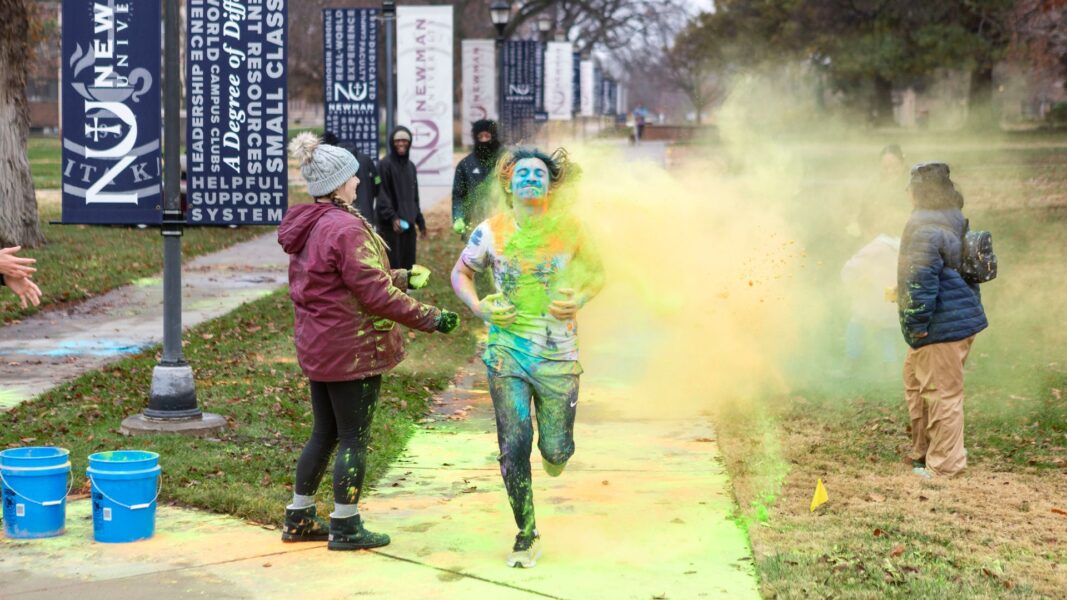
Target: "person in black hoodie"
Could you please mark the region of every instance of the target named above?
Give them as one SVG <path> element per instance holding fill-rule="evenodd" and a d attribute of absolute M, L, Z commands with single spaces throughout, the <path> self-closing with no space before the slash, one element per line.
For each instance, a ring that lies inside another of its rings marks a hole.
<path fill-rule="evenodd" d="M 472 136 L 475 141 L 473 152 L 460 161 L 455 172 L 452 193 L 452 213 L 453 229 L 466 240 L 471 229 L 490 216 L 489 197 L 489 188 L 483 184 L 487 176 L 494 171 L 502 146 L 500 142 L 496 121 L 484 119 L 476 121 L 472 124 Z"/>
<path fill-rule="evenodd" d="M 393 267 L 399 269 L 410 269 L 416 261 L 417 238 L 415 228 L 425 237 L 427 233 L 425 221 L 421 212 L 416 167 L 410 159 L 411 131 L 405 127 L 398 125 L 390 135 L 390 153 L 379 161 L 379 172 L 381 179 L 377 208 L 380 229 L 389 249 L 389 260 Z"/>
<path fill-rule="evenodd" d="M 360 213 L 366 219 L 380 232 L 381 228 L 377 222 L 377 218 L 375 206 L 381 183 L 381 179 L 374 161 L 371 157 L 358 151 L 357 147 L 353 144 L 348 142 L 341 142 L 333 132 L 325 132 L 322 138 L 322 143 L 343 148 L 355 156 L 359 165 L 356 175 L 361 182 L 357 189 L 357 195 L 356 200 L 353 204 Z"/>

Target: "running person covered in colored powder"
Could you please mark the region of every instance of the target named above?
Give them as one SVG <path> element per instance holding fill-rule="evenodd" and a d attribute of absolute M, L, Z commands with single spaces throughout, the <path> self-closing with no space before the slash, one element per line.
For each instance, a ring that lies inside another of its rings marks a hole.
<path fill-rule="evenodd" d="M 540 554 L 540 541 L 534 513 L 530 458 L 533 440 L 531 401 L 538 421 L 538 446 L 545 471 L 551 476 L 559 476 L 575 449 L 573 430 L 579 391 L 578 332 L 576 314 L 603 286 L 603 272 L 599 258 L 585 237 L 578 222 L 566 209 L 567 185 L 579 174 L 562 149 L 549 156 L 538 150 L 520 149 L 500 159 L 497 172 L 510 210 L 496 215 L 476 227 L 452 272 L 452 284 L 457 295 L 476 315 L 491 324 L 484 356 L 497 423 L 501 471 L 519 532 L 507 561 L 509 566 L 533 567 Z M 479 299 L 474 283 L 474 274 L 490 269 L 498 292 Z"/>

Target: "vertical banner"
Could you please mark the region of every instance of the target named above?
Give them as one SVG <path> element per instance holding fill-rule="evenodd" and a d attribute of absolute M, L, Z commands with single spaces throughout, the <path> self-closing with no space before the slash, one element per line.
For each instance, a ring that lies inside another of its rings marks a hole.
<path fill-rule="evenodd" d="M 159 2 L 132 3 L 113 0 L 64 0 L 62 7 L 62 219 L 63 223 L 122 224 L 155 224 L 162 221 L 160 53 L 161 39 Z"/>
<path fill-rule="evenodd" d="M 323 9 L 324 72 L 323 77 L 325 130 L 335 134 L 340 142 L 354 145 L 358 151 L 376 160 L 379 152 L 378 55 L 378 9 Z"/>
<path fill-rule="evenodd" d="M 505 129 L 505 138 L 511 143 L 517 143 L 531 138 L 533 133 L 533 122 L 539 110 L 538 98 L 543 80 L 544 67 L 542 43 L 534 41 L 509 41 L 504 44 L 503 71 L 505 92 L 502 119 Z"/>
<path fill-rule="evenodd" d="M 187 0 L 186 87 L 187 125 L 187 222 L 191 224 L 259 225 L 278 224 L 283 218 L 287 205 L 287 11 L 286 0 Z"/>
<path fill-rule="evenodd" d="M 585 60 L 581 62 L 580 71 L 580 85 L 581 89 L 580 98 L 580 114 L 584 117 L 591 117 L 596 115 L 595 106 L 596 104 L 597 88 L 595 84 L 595 66 L 593 61 L 589 60 Z"/>
<path fill-rule="evenodd" d="M 465 146 L 474 145 L 469 126 L 474 122 L 483 119 L 497 119 L 497 84 L 495 62 L 495 42 L 491 40 L 462 40 L 462 102 L 461 119 L 462 141 Z"/>
<path fill-rule="evenodd" d="M 594 99 L 594 112 L 595 116 L 602 116 L 604 113 L 604 78 L 602 69 L 597 65 L 594 69 L 594 88 L 595 92 Z"/>
<path fill-rule="evenodd" d="M 605 77 L 602 79 L 601 104 L 601 114 L 605 116 L 612 116 L 616 115 L 617 103 L 616 95 L 617 91 L 616 82 L 609 78 Z"/>
<path fill-rule="evenodd" d="M 581 58 L 580 53 L 574 51 L 572 63 L 572 114 L 576 116 L 580 113 L 581 109 Z"/>
<path fill-rule="evenodd" d="M 411 159 L 415 162 L 420 183 L 432 185 L 452 185 L 453 129 L 453 6 L 397 6 L 397 87 L 398 93 L 397 124 L 407 126 L 412 132 Z"/>
<path fill-rule="evenodd" d="M 568 120 L 572 119 L 573 99 L 573 64 L 574 60 L 573 45 L 569 42 L 548 42 L 545 54 L 544 87 L 544 109 L 549 120 Z"/>

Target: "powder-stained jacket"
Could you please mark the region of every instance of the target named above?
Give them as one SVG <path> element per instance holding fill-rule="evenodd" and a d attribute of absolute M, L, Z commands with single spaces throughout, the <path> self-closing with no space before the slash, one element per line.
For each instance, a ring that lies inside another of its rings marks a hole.
<path fill-rule="evenodd" d="M 488 176 L 494 171 L 499 154 L 494 154 L 486 159 L 479 156 L 477 152 L 473 152 L 460 161 L 455 170 L 452 192 L 452 218 L 453 222 L 461 218 L 465 220 L 469 232 L 482 221 L 489 217 L 490 187 L 485 182 Z"/>
<path fill-rule="evenodd" d="M 988 326 L 977 285 L 969 285 L 957 271 L 960 263 L 965 220 L 959 209 L 916 209 L 912 213 L 902 235 L 898 264 L 898 310 L 904 338 L 911 347 L 916 348 L 935 343 L 958 341 L 976 334 Z M 926 331 L 928 336 L 920 338 L 915 336 Z"/>
<path fill-rule="evenodd" d="M 309 379 L 323 382 L 356 380 L 380 374 L 396 366 L 404 357 L 402 336 L 394 321 L 424 332 L 434 331 L 440 310 L 420 303 L 403 292 L 407 287 L 407 271 L 390 269 L 384 246 L 374 238 L 365 221 L 332 204 L 315 203 L 291 207 L 279 227 L 278 240 L 290 258 L 289 271 L 290 296 L 295 306 L 295 340 L 298 362 Z"/>

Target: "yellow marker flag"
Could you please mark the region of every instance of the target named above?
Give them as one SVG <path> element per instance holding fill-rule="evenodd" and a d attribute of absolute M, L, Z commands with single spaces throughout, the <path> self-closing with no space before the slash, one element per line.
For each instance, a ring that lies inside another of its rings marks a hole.
<path fill-rule="evenodd" d="M 814 512 L 815 509 L 828 501 L 828 494 L 820 477 L 817 482 L 817 483 L 811 503 L 810 508 L 810 512 Z"/>

